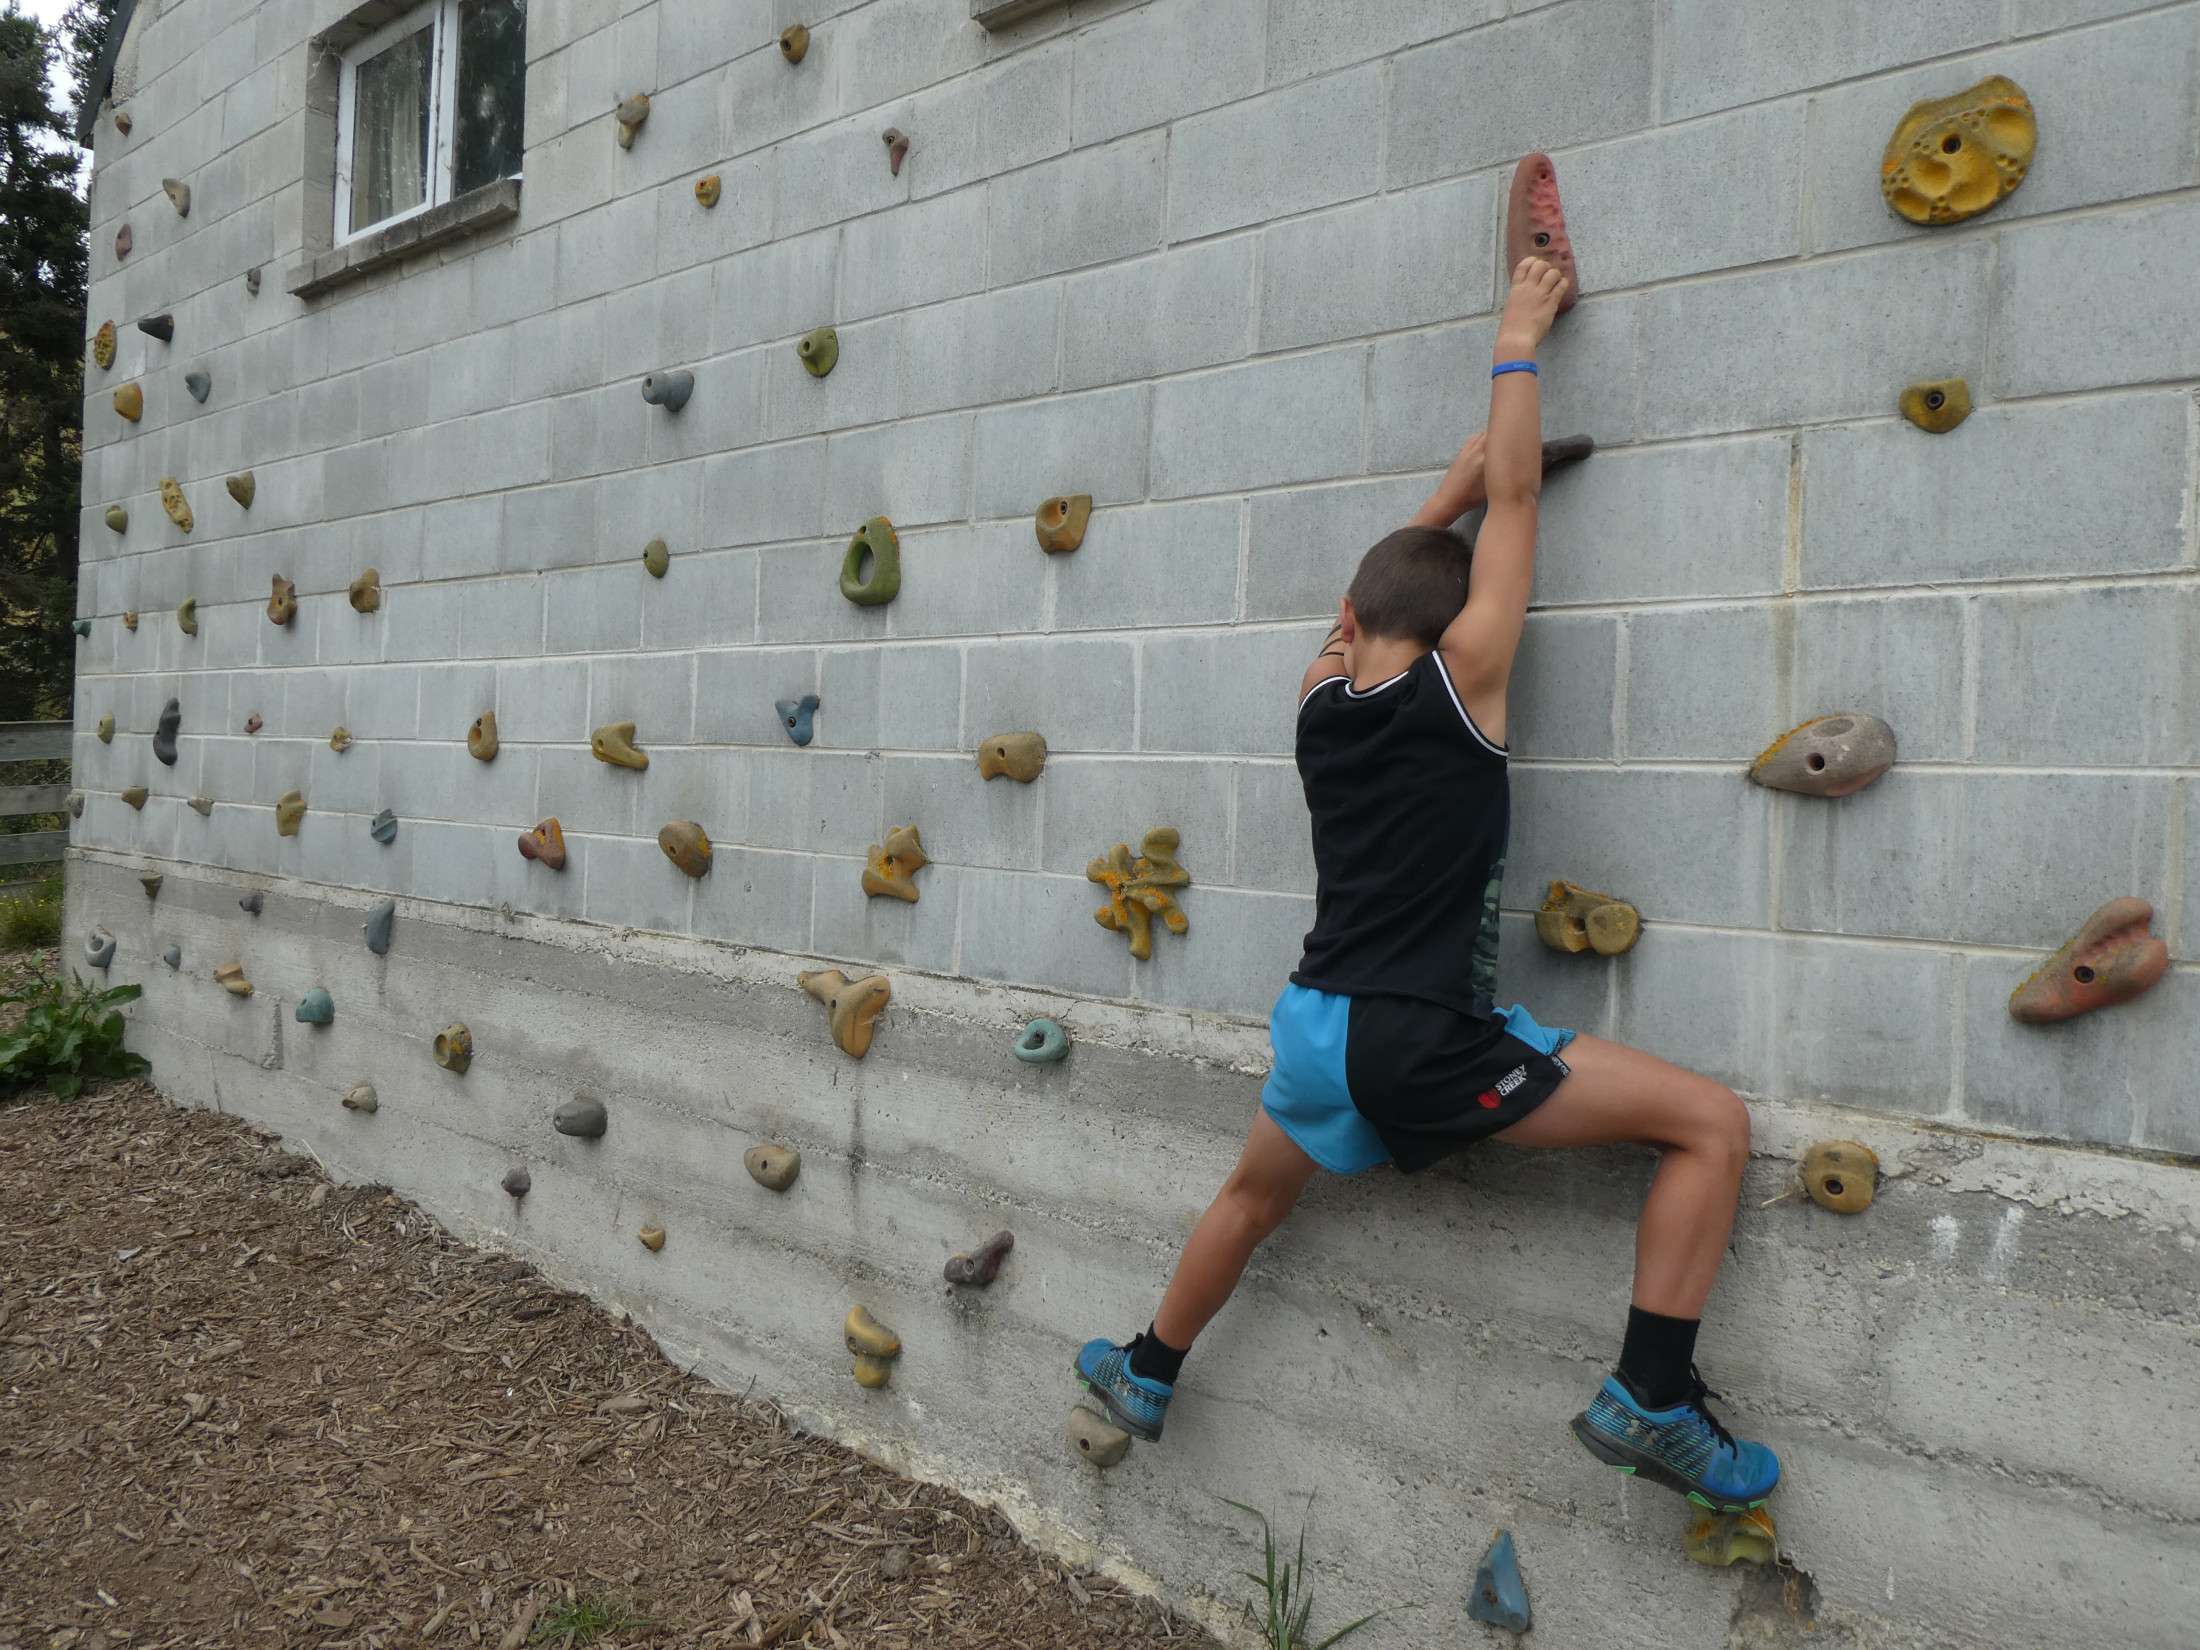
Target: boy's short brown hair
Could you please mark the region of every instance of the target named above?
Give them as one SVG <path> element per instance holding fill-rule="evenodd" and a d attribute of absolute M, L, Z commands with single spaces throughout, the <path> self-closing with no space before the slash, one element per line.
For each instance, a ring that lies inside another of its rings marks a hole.
<path fill-rule="evenodd" d="M 1467 600 L 1472 554 L 1471 542 L 1455 531 L 1440 528 L 1408 527 L 1390 533 L 1365 554 L 1347 592 L 1360 630 L 1374 636 L 1412 640 L 1432 649 Z"/>

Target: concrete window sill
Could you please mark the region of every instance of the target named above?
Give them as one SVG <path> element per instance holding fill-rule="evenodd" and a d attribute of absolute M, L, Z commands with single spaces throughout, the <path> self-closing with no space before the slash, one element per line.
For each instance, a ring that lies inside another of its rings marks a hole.
<path fill-rule="evenodd" d="M 294 265 L 285 276 L 285 290 L 300 298 L 311 298 L 395 261 L 478 232 L 518 216 L 521 180 L 513 178 L 493 182 L 382 230 L 371 232 Z"/>
<path fill-rule="evenodd" d="M 1062 4 L 1065 0 L 970 0 L 970 16 L 988 31 L 1021 21 L 1052 6 Z"/>

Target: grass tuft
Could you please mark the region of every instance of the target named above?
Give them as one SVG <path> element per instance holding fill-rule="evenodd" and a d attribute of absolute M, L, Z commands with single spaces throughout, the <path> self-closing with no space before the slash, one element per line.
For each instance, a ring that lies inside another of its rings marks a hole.
<path fill-rule="evenodd" d="M 1305 1553 L 1306 1527 L 1302 1522 L 1295 1558 L 1278 1563 L 1278 1549 L 1272 1525 L 1265 1514 L 1243 1502 L 1227 1501 L 1230 1506 L 1256 1519 L 1261 1526 L 1264 1561 L 1264 1573 L 1244 1572 L 1246 1578 L 1262 1589 L 1262 1596 L 1248 1607 L 1248 1613 L 1268 1650 L 1326 1650 L 1367 1625 L 1396 1610 L 1417 1606 L 1395 1605 L 1374 1611 L 1340 1628 L 1316 1644 L 1309 1645 L 1306 1637 L 1312 1613 L 1313 1594 L 1307 1582 Z"/>
<path fill-rule="evenodd" d="M 557 1644 L 579 1650 L 608 1634 L 640 1630 L 651 1625 L 650 1619 L 637 1612 L 629 1600 L 606 1593 L 592 1593 L 565 1598 L 544 1610 L 538 1617 L 530 1638 L 530 1643 Z"/>

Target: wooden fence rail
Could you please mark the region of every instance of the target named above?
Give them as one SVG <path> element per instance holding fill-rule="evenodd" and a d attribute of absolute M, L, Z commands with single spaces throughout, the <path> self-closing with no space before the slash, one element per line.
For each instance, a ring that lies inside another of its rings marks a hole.
<path fill-rule="evenodd" d="M 0 722 L 0 762 L 13 761 L 67 759 L 72 755 L 72 726 L 66 722 Z M 0 835 L 0 867 L 58 862 L 63 859 L 69 837 L 65 829 Z M 66 807 L 67 784 L 0 786 L 0 818 L 60 812 Z"/>

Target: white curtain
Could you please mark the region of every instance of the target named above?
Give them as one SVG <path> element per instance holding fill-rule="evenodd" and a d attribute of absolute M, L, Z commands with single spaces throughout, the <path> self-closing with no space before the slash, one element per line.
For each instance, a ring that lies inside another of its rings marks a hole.
<path fill-rule="evenodd" d="M 433 28 L 423 26 L 357 66 L 353 118 L 353 171 L 350 224 L 354 232 L 423 203 L 426 189 L 425 146 L 431 79 Z"/>

